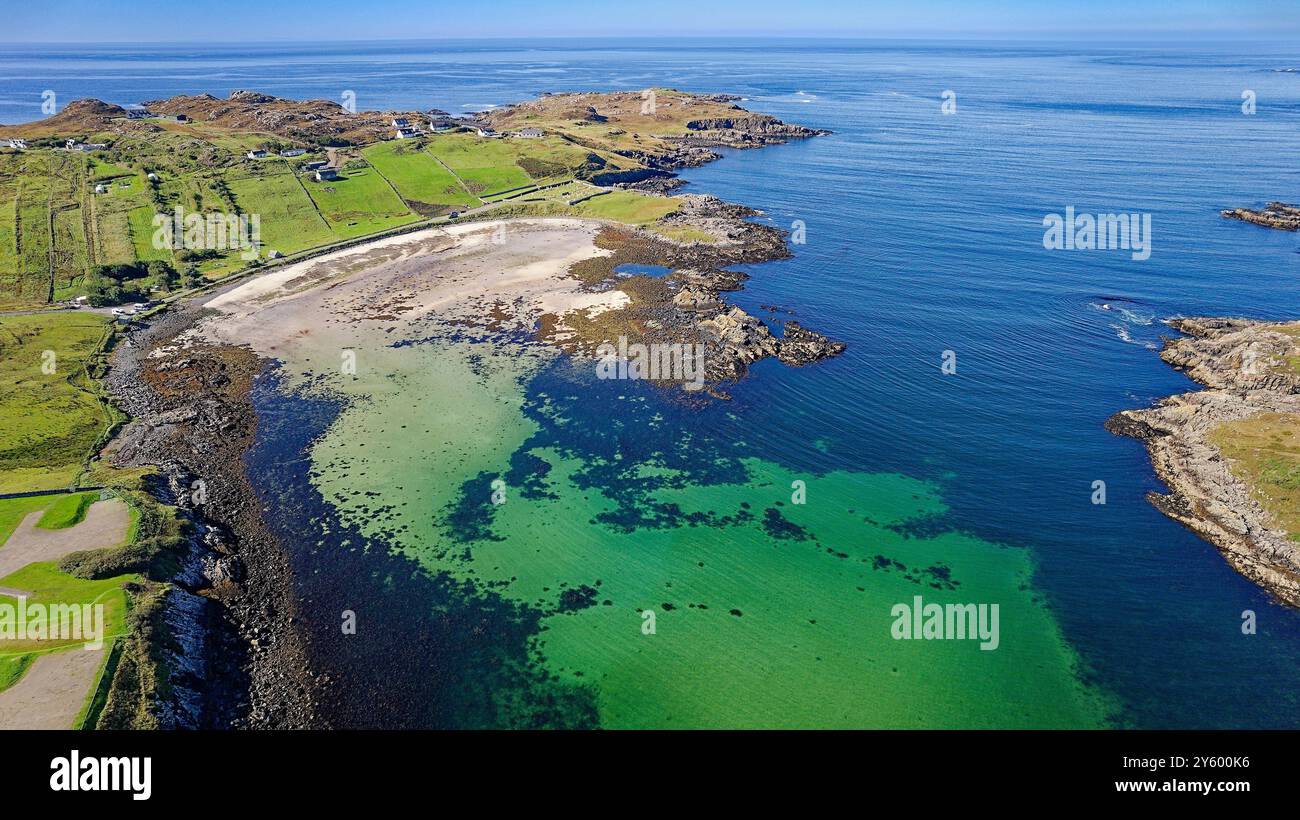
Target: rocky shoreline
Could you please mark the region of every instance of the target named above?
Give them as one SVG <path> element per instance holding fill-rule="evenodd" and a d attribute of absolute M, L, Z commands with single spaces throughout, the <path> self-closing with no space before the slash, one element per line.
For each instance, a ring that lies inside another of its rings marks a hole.
<path fill-rule="evenodd" d="M 169 657 L 168 672 L 173 690 L 186 693 L 187 708 L 173 711 L 177 728 L 309 728 L 317 725 L 312 708 L 315 684 L 294 615 L 296 605 L 288 559 L 262 517 L 260 505 L 244 471 L 244 453 L 252 443 L 258 422 L 248 395 L 254 380 L 269 366 L 246 349 L 187 342 L 183 337 L 201 317 L 202 309 L 188 305 L 129 328 L 114 355 L 106 384 L 132 420 L 106 452 L 116 467 L 158 466 L 163 480 L 152 489 L 161 501 L 181 507 L 194 523 L 190 551 L 168 597 L 166 619 L 176 648 Z M 155 355 L 159 349 L 173 351 L 169 356 Z M 194 680 L 196 668 L 203 671 L 202 680 Z"/>
<path fill-rule="evenodd" d="M 1300 372 L 1291 364 L 1300 351 L 1292 326 L 1241 319 L 1187 318 L 1169 321 L 1169 325 L 1186 336 L 1167 340 L 1160 357 L 1208 388 L 1204 390 L 1168 397 L 1149 409 L 1119 411 L 1105 423 L 1112 433 L 1136 438 L 1146 445 L 1156 472 L 1169 489 L 1168 494 L 1148 493 L 1148 500 L 1157 508 L 1214 544 L 1233 568 L 1289 605 L 1300 606 L 1300 547 L 1261 504 L 1255 492 L 1235 473 L 1213 436 L 1219 425 L 1253 419 L 1269 414 L 1300 415 Z"/>
<path fill-rule="evenodd" d="M 778 337 L 762 320 L 727 302 L 725 294 L 741 290 L 747 275 L 728 267 L 791 258 L 784 230 L 747 220 L 759 212 L 709 196 L 678 196 L 684 206 L 666 219 L 720 237 L 716 243 L 679 244 L 642 230 L 623 227 L 607 227 L 598 238 L 598 243 L 609 255 L 575 264 L 570 272 L 592 290 L 617 288 L 631 295 L 630 305 L 595 316 L 569 314 L 542 316 L 537 336 L 575 356 L 595 357 L 598 347 L 624 337 L 628 344 L 698 344 L 704 351 L 705 378 L 712 396 L 727 399 L 720 386 L 743 379 L 752 363 L 773 357 L 788 365 L 800 366 L 840 355 L 847 346 L 788 319 Z M 660 266 L 670 269 L 664 276 L 643 275 L 621 276 L 615 270 L 625 264 Z"/>

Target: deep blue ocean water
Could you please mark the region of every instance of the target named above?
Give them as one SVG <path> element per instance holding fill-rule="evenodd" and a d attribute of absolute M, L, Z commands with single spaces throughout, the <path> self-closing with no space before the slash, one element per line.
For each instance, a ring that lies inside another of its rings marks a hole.
<path fill-rule="evenodd" d="M 803 221 L 807 235 L 791 260 L 751 267 L 752 279 L 734 301 L 762 316 L 760 305 L 780 305 L 810 326 L 850 343 L 844 357 L 797 370 L 766 361 L 734 393 L 735 432 L 767 457 L 803 469 L 889 470 L 933 480 L 952 509 L 945 524 L 1034 551 L 1040 586 L 1091 674 L 1122 701 L 1128 723 L 1143 726 L 1300 726 L 1300 613 L 1271 605 L 1263 592 L 1231 570 L 1214 549 L 1150 507 L 1143 494 L 1161 488 L 1140 445 L 1102 429 L 1109 414 L 1196 387 L 1158 359 L 1162 319 L 1178 314 L 1300 317 L 1298 237 L 1221 219 L 1220 208 L 1300 199 L 1300 72 L 1300 46 L 1141 46 L 711 41 L 587 43 L 503 42 L 471 43 L 0 48 L 0 122 L 38 119 L 43 89 L 54 89 L 61 103 L 87 95 L 123 104 L 177 94 L 253 89 L 284 96 L 334 98 L 354 90 L 359 108 L 472 110 L 550 91 L 658 87 L 741 94 L 747 107 L 836 132 L 831 136 L 753 152 L 731 152 L 720 162 L 684 173 L 692 189 L 762 208 L 782 228 Z M 1045 251 L 1041 219 L 1072 205 L 1080 212 L 1150 212 L 1153 254 L 1139 262 L 1123 251 Z M 1241 634 L 1245 609 L 1258 613 L 1258 635 Z M 1095 479 L 1108 485 L 1105 506 L 1090 503 Z M 1257 112 L 1242 114 L 1242 91 L 1255 91 Z M 939 370 L 946 349 L 956 353 L 956 375 Z M 956 114 L 940 112 L 945 90 L 956 92 Z"/>

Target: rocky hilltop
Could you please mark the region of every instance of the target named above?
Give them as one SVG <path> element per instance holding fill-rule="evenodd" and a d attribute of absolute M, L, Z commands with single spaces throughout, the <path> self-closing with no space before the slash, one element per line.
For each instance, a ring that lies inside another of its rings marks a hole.
<path fill-rule="evenodd" d="M 1300 373 L 1295 364 L 1300 356 L 1300 324 L 1281 324 L 1240 319 L 1190 318 L 1169 321 L 1170 326 L 1187 335 L 1167 341 L 1160 357 L 1209 389 L 1166 398 L 1150 409 L 1120 411 L 1105 423 L 1109 431 L 1145 442 L 1157 473 L 1170 490 L 1167 494 L 1150 493 L 1148 498 L 1157 508 L 1213 543 L 1234 568 L 1292 606 L 1300 606 L 1300 546 L 1279 519 L 1280 508 L 1293 508 L 1287 499 L 1279 500 L 1225 451 L 1227 444 L 1237 456 L 1255 446 L 1243 424 L 1267 424 L 1279 453 L 1288 453 L 1283 437 L 1292 435 L 1287 428 L 1300 423 Z"/>
<path fill-rule="evenodd" d="M 295 101 L 248 90 L 236 90 L 223 100 L 210 94 L 182 95 L 144 102 L 150 113 L 171 121 L 182 115 L 193 125 L 233 131 L 268 134 L 288 140 L 331 144 L 366 144 L 390 137 L 393 130 L 391 123 L 394 117 L 421 118 L 448 116 L 441 112 L 387 112 L 363 111 L 352 113 L 336 102 L 325 100 Z M 123 107 L 92 99 L 70 101 L 63 110 L 48 118 L 28 124 L 0 128 L 0 134 L 26 138 L 82 136 L 99 133 L 145 135 L 165 130 L 159 119 L 130 119 Z"/>

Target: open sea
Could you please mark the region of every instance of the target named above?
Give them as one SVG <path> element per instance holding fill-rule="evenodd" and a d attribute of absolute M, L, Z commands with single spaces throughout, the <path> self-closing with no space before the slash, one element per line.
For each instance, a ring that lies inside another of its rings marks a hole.
<path fill-rule="evenodd" d="M 386 635 L 364 647 L 318 644 L 341 673 L 339 723 L 400 725 L 1300 727 L 1300 618 L 1233 571 L 1214 548 L 1156 511 L 1143 496 L 1162 489 L 1140 444 L 1102 429 L 1109 415 L 1197 387 L 1158 359 L 1163 320 L 1180 314 L 1300 318 L 1300 246 L 1295 235 L 1221 219 L 1219 209 L 1300 199 L 1300 46 L 997 44 L 789 40 L 537 41 L 0 48 L 0 122 L 36 120 L 47 88 L 63 103 L 87 95 L 122 104 L 182 94 L 252 89 L 286 97 L 339 99 L 351 90 L 360 109 L 478 110 L 555 91 L 669 88 L 741 94 L 743 106 L 835 134 L 726 157 L 682 175 L 695 191 L 760 208 L 774 225 L 806 231 L 791 260 L 746 267 L 752 278 L 732 300 L 753 314 L 778 321 L 788 315 L 849 345 L 843 357 L 800 369 L 762 362 L 725 402 L 694 409 L 643 385 L 597 381 L 565 361 L 455 345 L 413 348 L 349 410 L 294 398 L 268 382 L 257 396 L 264 423 L 248 463 L 274 522 L 295 546 L 305 594 L 326 618 L 348 602 Z M 890 607 L 913 600 L 1001 604 L 1001 646 L 985 653 L 972 642 L 894 641 Z M 1072 205 L 1078 213 L 1150 213 L 1151 258 L 1120 251 L 1044 250 L 1042 218 Z M 511 489 L 507 504 L 487 502 L 497 476 Z M 1243 611 L 1257 613 L 1258 634 L 1242 634 Z M 1092 504 L 1094 481 L 1106 482 L 1106 504 Z M 655 634 L 644 634 L 644 609 L 656 611 Z M 1243 91 L 1254 91 L 1255 114 L 1242 113 Z M 944 91 L 955 92 L 956 113 L 943 114 Z M 806 504 L 792 502 L 794 481 L 806 486 Z M 941 371 L 945 350 L 955 355 L 956 373 Z"/>

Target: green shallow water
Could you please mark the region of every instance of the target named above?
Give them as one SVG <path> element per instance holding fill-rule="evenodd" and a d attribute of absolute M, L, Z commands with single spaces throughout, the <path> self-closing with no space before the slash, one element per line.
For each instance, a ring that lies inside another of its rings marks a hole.
<path fill-rule="evenodd" d="M 311 451 L 315 483 L 339 514 L 370 537 L 385 539 L 430 570 L 466 579 L 547 613 L 532 646 L 532 660 L 560 680 L 591 689 L 605 727 L 1094 727 L 1105 723 L 1107 699 L 1080 681 L 1075 656 L 1032 587 L 1033 568 L 1029 553 L 924 525 L 946 510 L 934 487 L 903 475 L 842 472 L 801 476 L 759 457 L 730 460 L 705 480 L 666 457 L 619 465 L 621 453 L 584 453 L 535 443 L 539 424 L 525 412 L 527 381 L 551 361 L 551 354 L 469 342 L 359 350 L 360 373 L 341 387 L 354 399 Z M 970 640 L 894 640 L 892 607 L 918 595 L 927 603 L 998 604 L 1001 645 L 987 652 Z M 646 396 L 629 390 L 599 414 L 610 426 L 644 415 Z M 619 466 L 619 482 L 592 483 L 593 467 Z M 557 426 L 594 424 L 594 418 L 564 418 L 557 404 L 547 422 Z M 492 479 L 511 475 L 502 504 L 491 503 Z M 648 519 L 627 521 L 629 486 Z M 792 503 L 794 481 L 806 482 L 806 504 Z M 645 610 L 655 612 L 654 634 L 643 631 Z"/>

